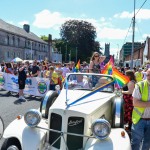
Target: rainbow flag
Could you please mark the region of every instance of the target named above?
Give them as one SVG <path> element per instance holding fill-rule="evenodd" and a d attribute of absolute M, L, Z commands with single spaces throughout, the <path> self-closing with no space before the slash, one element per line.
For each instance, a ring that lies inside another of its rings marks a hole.
<path fill-rule="evenodd" d="M 123 87 L 123 86 L 129 82 L 129 78 L 128 77 L 124 75 L 115 68 L 114 67 L 114 63 L 112 55 L 109 61 L 104 67 L 102 71 L 102 74 L 112 75 L 114 77 L 115 83 L 115 87 L 119 89 Z"/>
<path fill-rule="evenodd" d="M 73 72 L 78 72 L 80 68 L 80 60 L 79 60 L 76 66 L 77 67 L 75 67 Z"/>
<path fill-rule="evenodd" d="M 112 69 L 114 66 L 114 61 L 112 56 L 111 56 L 109 61 L 104 67 L 101 72 L 103 74 L 105 74 L 112 75 Z"/>
<path fill-rule="evenodd" d="M 124 75 L 115 68 L 113 68 L 113 74 L 112 74 L 115 79 L 115 87 L 120 89 L 121 88 L 130 81 L 128 77 Z"/>

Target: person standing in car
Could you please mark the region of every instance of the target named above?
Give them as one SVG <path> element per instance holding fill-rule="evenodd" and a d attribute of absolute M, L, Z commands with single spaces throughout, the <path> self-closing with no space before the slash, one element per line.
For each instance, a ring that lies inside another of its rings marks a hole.
<path fill-rule="evenodd" d="M 36 59 L 35 61 L 34 59 L 33 64 L 31 71 L 32 75 L 31 73 L 31 77 L 37 77 L 39 75 L 40 71 L 39 67 L 38 67 Z"/>

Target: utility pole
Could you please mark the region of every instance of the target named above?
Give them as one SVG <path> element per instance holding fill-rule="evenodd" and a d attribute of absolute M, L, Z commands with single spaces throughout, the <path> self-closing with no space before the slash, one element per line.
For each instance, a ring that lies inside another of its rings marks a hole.
<path fill-rule="evenodd" d="M 70 48 L 69 60 L 70 63 L 71 61 L 71 50 Z"/>
<path fill-rule="evenodd" d="M 77 62 L 77 46 L 76 48 L 76 64 Z"/>
<path fill-rule="evenodd" d="M 67 44 L 66 42 L 66 47 L 65 58 L 65 63 L 67 59 Z"/>
<path fill-rule="evenodd" d="M 132 42 L 132 47 L 131 56 L 131 60 L 130 69 L 133 69 L 133 61 L 134 47 L 134 41 L 135 27 L 135 5 L 136 1 L 135 3 L 136 0 L 134 0 L 134 11 L 133 24 L 133 29 Z"/>

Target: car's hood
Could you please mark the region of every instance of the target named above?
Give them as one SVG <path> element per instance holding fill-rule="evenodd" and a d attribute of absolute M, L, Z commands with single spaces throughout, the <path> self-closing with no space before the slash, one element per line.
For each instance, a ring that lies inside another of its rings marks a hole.
<path fill-rule="evenodd" d="M 83 99 L 80 100 L 78 99 L 90 93 L 92 91 L 78 90 L 69 90 L 66 92 L 67 91 L 63 89 L 57 99 L 52 106 L 51 109 L 65 109 L 72 110 L 88 114 L 92 113 L 94 111 L 106 103 L 113 97 L 116 95 L 114 93 L 98 92 Z M 74 104 L 70 105 L 72 102 Z M 77 102 L 75 102 L 76 100 Z M 67 98 L 67 101 L 66 100 Z M 67 103 L 67 106 L 66 104 Z"/>

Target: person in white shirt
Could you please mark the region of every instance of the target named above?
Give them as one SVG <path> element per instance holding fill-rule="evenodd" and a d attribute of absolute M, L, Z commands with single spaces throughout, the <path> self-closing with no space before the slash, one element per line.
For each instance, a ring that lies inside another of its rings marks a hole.
<path fill-rule="evenodd" d="M 65 63 L 63 69 L 62 67 L 63 72 L 62 74 L 64 78 L 65 76 L 66 78 L 66 74 L 71 72 L 69 68 L 69 64 L 66 63 L 66 65 Z"/>
<path fill-rule="evenodd" d="M 146 80 L 147 78 L 146 73 L 147 75 L 146 71 L 149 69 L 145 68 L 144 69 L 142 72 L 143 76 L 143 80 Z"/>
<path fill-rule="evenodd" d="M 89 83 L 87 77 L 82 75 L 83 74 L 80 74 L 76 75 L 76 80 L 72 80 L 69 84 L 71 87 L 76 88 L 90 88 Z"/>

